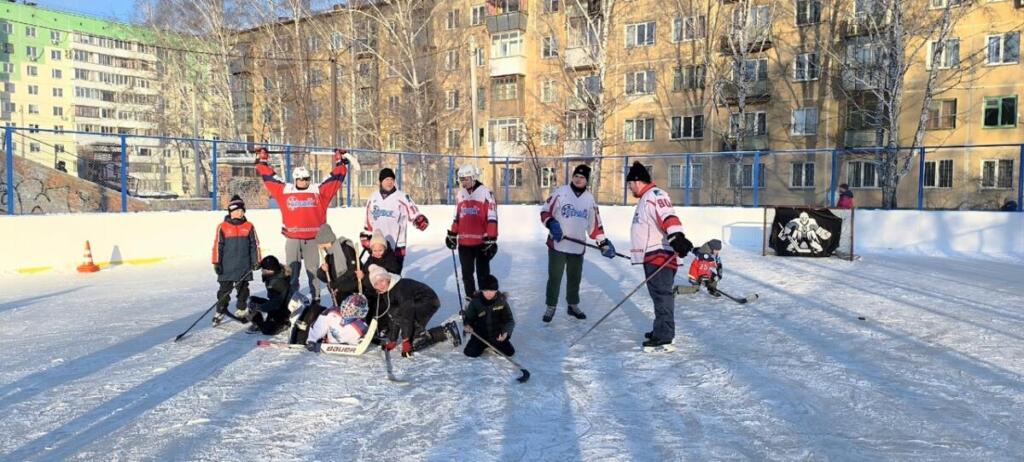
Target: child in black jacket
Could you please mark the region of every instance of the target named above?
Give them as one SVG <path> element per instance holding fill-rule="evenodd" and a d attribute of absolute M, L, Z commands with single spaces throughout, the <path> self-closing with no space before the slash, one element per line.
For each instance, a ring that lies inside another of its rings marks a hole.
<path fill-rule="evenodd" d="M 488 347 L 476 337 L 481 337 L 506 356 L 514 356 L 515 350 L 510 342 L 510 338 L 515 325 L 514 317 L 510 306 L 504 293 L 498 291 L 498 280 L 492 275 L 486 275 L 481 282 L 481 290 L 473 296 L 464 314 L 464 330 L 471 336 L 464 350 L 465 355 L 471 357 L 479 357 Z"/>

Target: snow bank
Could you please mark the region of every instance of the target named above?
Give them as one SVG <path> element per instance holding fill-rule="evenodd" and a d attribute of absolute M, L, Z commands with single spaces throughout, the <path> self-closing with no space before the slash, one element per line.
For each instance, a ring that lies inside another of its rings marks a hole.
<path fill-rule="evenodd" d="M 5 217 L 0 232 L 0 273 L 52 270 L 70 271 L 81 262 L 84 242 L 90 240 L 95 261 L 100 265 L 142 264 L 174 259 L 209 258 L 216 226 L 225 214 L 220 211 L 199 211 L 117 214 L 69 214 Z M 899 251 L 903 253 L 933 255 L 1024 258 L 1024 214 L 999 212 L 864 211 L 856 214 L 856 241 L 858 253 Z M 757 208 L 692 207 L 679 209 L 687 236 L 696 244 L 713 237 L 720 238 L 729 245 L 756 250 L 761 247 L 763 211 Z M 539 205 L 500 206 L 500 241 L 541 241 L 546 232 L 539 224 Z M 256 227 L 264 253 L 281 253 L 284 240 L 279 231 L 280 217 L 278 210 L 250 210 L 247 215 Z M 442 242 L 453 213 L 452 206 L 423 206 L 422 210 L 432 223 L 426 232 L 410 230 L 409 245 Z M 626 251 L 633 206 L 603 206 L 602 213 L 606 230 L 621 251 Z M 357 237 L 364 221 L 364 208 L 336 208 L 329 211 L 329 222 L 339 236 Z"/>

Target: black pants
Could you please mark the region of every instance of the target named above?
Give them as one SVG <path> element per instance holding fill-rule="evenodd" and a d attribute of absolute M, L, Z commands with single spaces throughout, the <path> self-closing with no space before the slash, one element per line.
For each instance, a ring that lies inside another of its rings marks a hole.
<path fill-rule="evenodd" d="M 490 260 L 483 255 L 483 245 L 475 246 L 459 246 L 458 253 L 461 266 L 462 276 L 464 287 L 466 292 L 464 296 L 471 296 L 476 293 L 476 289 L 477 285 L 485 276 L 490 275 Z M 476 275 L 476 279 L 474 282 L 474 271 Z"/>
<path fill-rule="evenodd" d="M 225 281 L 219 283 L 219 288 L 217 294 L 218 300 L 217 311 L 222 312 L 226 311 L 229 301 L 229 295 L 236 282 Z M 236 306 L 238 310 L 246 309 L 249 296 L 249 292 L 248 281 L 243 281 L 238 283 L 236 299 L 237 299 Z"/>
<path fill-rule="evenodd" d="M 464 354 L 469 357 L 479 357 L 488 347 L 475 336 L 471 334 L 464 350 Z M 512 356 L 515 354 L 515 350 L 510 341 L 510 336 L 500 343 L 496 338 L 487 338 L 487 341 L 502 353 L 508 356 Z"/>
<path fill-rule="evenodd" d="M 268 299 L 256 296 L 251 296 L 249 301 L 255 311 L 254 315 L 251 321 L 264 335 L 275 335 L 286 329 L 290 323 L 290 313 L 286 307 L 274 307 L 266 306 Z"/>
<path fill-rule="evenodd" d="M 305 307 L 298 320 L 293 327 L 289 341 L 289 343 L 296 344 L 305 344 L 308 338 L 308 334 L 310 330 L 324 310 L 325 309 L 315 302 Z"/>

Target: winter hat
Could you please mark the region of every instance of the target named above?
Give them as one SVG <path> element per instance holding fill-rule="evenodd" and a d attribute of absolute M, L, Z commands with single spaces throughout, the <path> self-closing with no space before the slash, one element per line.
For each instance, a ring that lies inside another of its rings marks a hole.
<path fill-rule="evenodd" d="M 374 264 L 369 266 L 368 271 L 371 284 L 381 279 L 390 278 L 390 274 L 387 270 L 382 267 Z"/>
<path fill-rule="evenodd" d="M 379 230 L 375 230 L 370 240 L 370 248 L 372 248 L 376 245 L 381 245 L 385 246 L 385 250 L 388 246 L 388 243 L 381 230 L 377 229 Z"/>
<path fill-rule="evenodd" d="M 236 194 L 231 199 L 228 205 L 227 210 L 229 213 L 239 209 L 245 211 L 245 204 L 241 197 Z"/>
<path fill-rule="evenodd" d="M 379 174 L 378 181 L 383 182 L 386 178 L 390 178 L 394 179 L 396 178 L 395 174 L 393 170 L 389 168 L 383 168 Z"/>
<path fill-rule="evenodd" d="M 318 244 L 323 244 L 332 243 L 336 240 L 336 236 L 329 224 L 324 223 L 319 229 L 315 239 Z"/>
<path fill-rule="evenodd" d="M 720 240 L 716 239 L 711 239 L 705 244 L 712 250 L 716 250 L 721 251 L 722 247 L 722 243 Z"/>
<path fill-rule="evenodd" d="M 499 289 L 499 284 L 497 278 L 494 276 L 489 274 L 484 276 L 480 282 L 480 289 L 483 290 L 495 290 L 495 291 Z"/>
<path fill-rule="evenodd" d="M 579 164 L 581 165 L 576 166 L 573 172 L 573 176 L 578 174 L 583 176 L 587 179 L 588 183 L 590 178 L 591 169 L 588 165 L 584 164 Z"/>
<path fill-rule="evenodd" d="M 650 183 L 652 182 L 650 174 L 646 167 L 644 165 L 637 161 L 630 168 L 628 172 L 626 177 L 626 181 L 641 181 L 645 183 Z"/>
<path fill-rule="evenodd" d="M 261 260 L 260 265 L 261 269 L 268 270 L 276 272 L 280 270 L 281 266 L 277 258 L 272 255 L 268 255 Z"/>

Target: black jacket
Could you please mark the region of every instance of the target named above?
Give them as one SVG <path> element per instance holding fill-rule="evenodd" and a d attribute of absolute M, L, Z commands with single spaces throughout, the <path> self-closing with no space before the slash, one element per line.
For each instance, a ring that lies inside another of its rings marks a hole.
<path fill-rule="evenodd" d="M 486 300 L 481 292 L 477 292 L 471 300 L 464 313 L 464 324 L 470 326 L 477 334 L 486 339 L 495 339 L 500 333 L 507 333 L 511 335 L 515 325 L 512 309 L 507 300 L 507 296 L 499 291 L 493 300 Z"/>
<path fill-rule="evenodd" d="M 217 278 L 219 282 L 251 281 L 253 268 L 258 266 L 260 260 L 258 240 L 254 226 L 244 218 L 236 219 L 226 216 L 223 222 L 218 225 L 213 250 L 212 263 L 220 266 L 221 271 Z"/>
<path fill-rule="evenodd" d="M 385 313 L 390 319 L 388 333 L 389 340 L 396 341 L 400 338 L 414 338 L 418 330 L 424 330 L 427 323 L 440 306 L 440 302 L 436 293 L 427 285 L 411 279 L 400 279 L 396 282 L 393 282 L 391 288 L 387 293 L 381 294 L 378 304 L 379 313 Z"/>
<path fill-rule="evenodd" d="M 372 300 L 373 290 L 369 280 L 369 268 L 372 264 L 380 266 L 392 274 L 401 274 L 402 265 L 393 249 L 388 245 L 381 258 L 374 258 L 369 250 L 363 250 L 364 255 L 361 258 L 365 257 L 365 261 L 362 265 L 362 270 L 364 273 L 363 288 L 364 286 L 364 293 L 368 298 Z"/>
<path fill-rule="evenodd" d="M 317 269 L 317 276 L 321 281 L 328 282 L 330 288 L 338 293 L 339 303 L 347 296 L 356 292 L 358 287 L 355 273 L 356 267 L 356 252 L 354 244 L 349 239 L 339 238 L 332 246 L 325 256 L 325 260 L 333 276 L 328 280 L 328 274 L 321 269 Z M 343 258 L 338 258 L 337 255 L 343 255 Z"/>
<path fill-rule="evenodd" d="M 272 314 L 276 312 L 288 311 L 288 305 L 292 297 L 289 273 L 285 270 L 281 270 L 269 276 L 263 276 L 263 281 L 266 285 L 268 301 L 264 305 L 260 307 L 260 311 L 266 312 Z"/>

